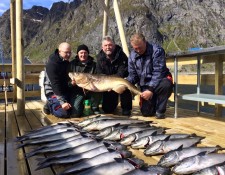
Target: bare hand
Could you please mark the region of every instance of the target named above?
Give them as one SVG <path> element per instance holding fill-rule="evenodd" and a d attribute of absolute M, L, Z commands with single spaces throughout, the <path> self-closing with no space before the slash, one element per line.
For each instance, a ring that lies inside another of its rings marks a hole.
<path fill-rule="evenodd" d="M 66 102 L 67 103 L 62 104 L 62 108 L 65 110 L 69 110 L 71 107 L 71 105 L 70 104 Z"/>
<path fill-rule="evenodd" d="M 74 80 L 72 80 L 71 83 L 73 86 L 76 86 L 76 81 Z"/>
<path fill-rule="evenodd" d="M 141 93 L 141 97 L 146 100 L 148 100 L 152 98 L 153 94 L 154 93 L 148 90 L 147 90 Z"/>

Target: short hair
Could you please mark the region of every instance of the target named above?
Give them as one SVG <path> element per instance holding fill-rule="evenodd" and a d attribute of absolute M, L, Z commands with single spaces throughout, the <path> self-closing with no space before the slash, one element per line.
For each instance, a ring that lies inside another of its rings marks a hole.
<path fill-rule="evenodd" d="M 105 41 L 110 41 L 115 44 L 115 43 L 111 36 L 107 35 L 103 37 L 102 42 L 103 43 Z"/>
<path fill-rule="evenodd" d="M 141 33 L 135 33 L 137 34 L 133 34 L 130 39 L 130 42 L 136 44 L 140 43 L 140 41 L 144 41 L 145 43 L 146 39 L 145 41 L 145 36 Z"/>

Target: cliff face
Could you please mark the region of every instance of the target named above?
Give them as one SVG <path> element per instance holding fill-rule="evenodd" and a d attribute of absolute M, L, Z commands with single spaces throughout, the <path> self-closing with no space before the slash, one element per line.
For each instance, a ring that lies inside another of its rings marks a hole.
<path fill-rule="evenodd" d="M 135 32 L 142 32 L 149 41 L 162 44 L 166 51 L 173 51 L 186 50 L 191 47 L 208 47 L 225 44 L 225 10 L 224 12 L 225 2 L 221 0 L 144 0 L 123 0 L 119 2 L 119 6 L 126 37 L 128 44 L 130 36 Z M 54 3 L 50 10 L 42 7 L 35 6 L 29 10 L 24 10 L 23 16 L 24 24 L 24 43 L 25 51 L 24 55 L 29 57 L 34 62 L 42 62 L 46 60 L 51 52 L 57 47 L 60 42 L 66 41 L 72 44 L 73 50 L 75 53 L 77 45 L 84 43 L 89 46 L 91 52 L 94 56 L 101 47 L 103 15 L 103 8 L 102 1 L 86 0 L 73 0 L 70 4 L 62 2 Z M 10 31 L 9 10 L 0 17 L 0 28 L 3 44 L 4 54 L 10 57 Z M 113 9 L 112 0 L 110 6 L 109 27 L 108 31 L 109 35 L 113 36 L 116 42 L 120 44 L 118 29 L 115 18 Z"/>

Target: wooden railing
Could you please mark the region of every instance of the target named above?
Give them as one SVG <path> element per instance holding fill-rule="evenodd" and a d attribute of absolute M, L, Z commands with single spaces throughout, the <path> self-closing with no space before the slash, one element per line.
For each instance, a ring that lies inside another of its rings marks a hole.
<path fill-rule="evenodd" d="M 215 116 L 219 117 L 223 115 L 223 105 L 225 105 L 225 95 L 223 92 L 224 85 L 223 87 L 225 77 L 223 73 L 223 63 L 225 60 L 225 46 L 219 46 L 217 47 L 207 48 L 192 52 L 174 53 L 168 54 L 168 65 L 172 66 L 173 64 L 174 70 L 174 80 L 175 86 L 174 91 L 175 113 L 175 117 L 177 117 L 178 99 L 193 101 L 198 101 L 197 112 L 200 112 L 200 107 L 201 103 L 213 103 L 215 108 Z M 181 75 L 178 69 L 181 64 L 196 64 L 196 72 L 194 75 L 192 74 Z M 186 93 L 180 94 L 179 86 L 183 84 L 194 85 L 196 86 L 196 92 L 191 94 Z M 202 74 L 201 67 L 204 63 L 214 63 L 215 71 L 210 74 Z M 202 92 L 201 85 L 207 85 L 205 86 L 212 85 L 214 88 L 214 90 L 210 92 Z"/>
<path fill-rule="evenodd" d="M 38 89 L 33 89 L 33 87 L 38 87 L 39 85 L 39 80 L 40 72 L 44 70 L 44 64 L 28 64 L 30 65 L 25 65 L 25 97 L 35 97 L 40 98 L 41 94 L 40 88 Z M 7 75 L 5 78 L 7 90 L 7 97 L 8 99 L 12 99 L 13 97 L 13 89 L 11 84 L 10 83 L 11 74 L 12 66 L 9 64 L 5 64 L 4 67 L 4 74 Z M 2 90 L 4 84 L 4 80 L 3 77 L 0 77 L 0 100 L 5 99 L 5 94 Z M 2 69 L 2 66 L 1 67 Z"/>

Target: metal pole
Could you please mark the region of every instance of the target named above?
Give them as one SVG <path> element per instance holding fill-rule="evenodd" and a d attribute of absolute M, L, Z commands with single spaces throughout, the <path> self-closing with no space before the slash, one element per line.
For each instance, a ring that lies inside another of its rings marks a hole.
<path fill-rule="evenodd" d="M 178 60 L 176 56 L 174 58 L 174 118 L 177 118 L 178 114 L 178 74 L 177 76 L 178 68 Z"/>
<path fill-rule="evenodd" d="M 201 58 L 200 56 L 197 56 L 197 95 L 200 94 L 200 82 L 201 68 L 200 62 Z M 200 111 L 200 102 L 197 102 L 197 112 L 199 115 Z"/>
<path fill-rule="evenodd" d="M 23 49 L 23 37 L 22 33 L 23 15 L 23 7 L 22 9 L 23 0 L 17 0 L 16 3 L 16 46 L 17 64 L 17 81 L 18 79 L 17 88 L 17 115 L 25 115 L 25 100 L 24 83 L 24 68 Z"/>
<path fill-rule="evenodd" d="M 12 65 L 12 78 L 16 79 L 16 32 L 15 15 L 15 1 L 11 1 L 10 6 L 10 16 L 11 32 L 11 49 Z M 13 89 L 13 102 L 16 102 L 17 98 L 16 100 L 16 92 L 17 88 L 15 83 L 14 82 Z"/>
<path fill-rule="evenodd" d="M 109 0 L 105 0 L 104 8 L 105 6 L 104 10 L 103 25 L 103 37 L 107 35 L 108 31 L 108 19 L 109 13 L 108 15 L 109 12 L 105 9 L 109 9 Z"/>
<path fill-rule="evenodd" d="M 123 50 L 126 55 L 129 56 L 129 52 L 128 47 L 126 41 L 125 35 L 123 27 L 120 13 L 117 0 L 114 0 L 113 5 L 116 19 L 118 28 L 119 30 L 120 37 L 122 45 Z"/>

